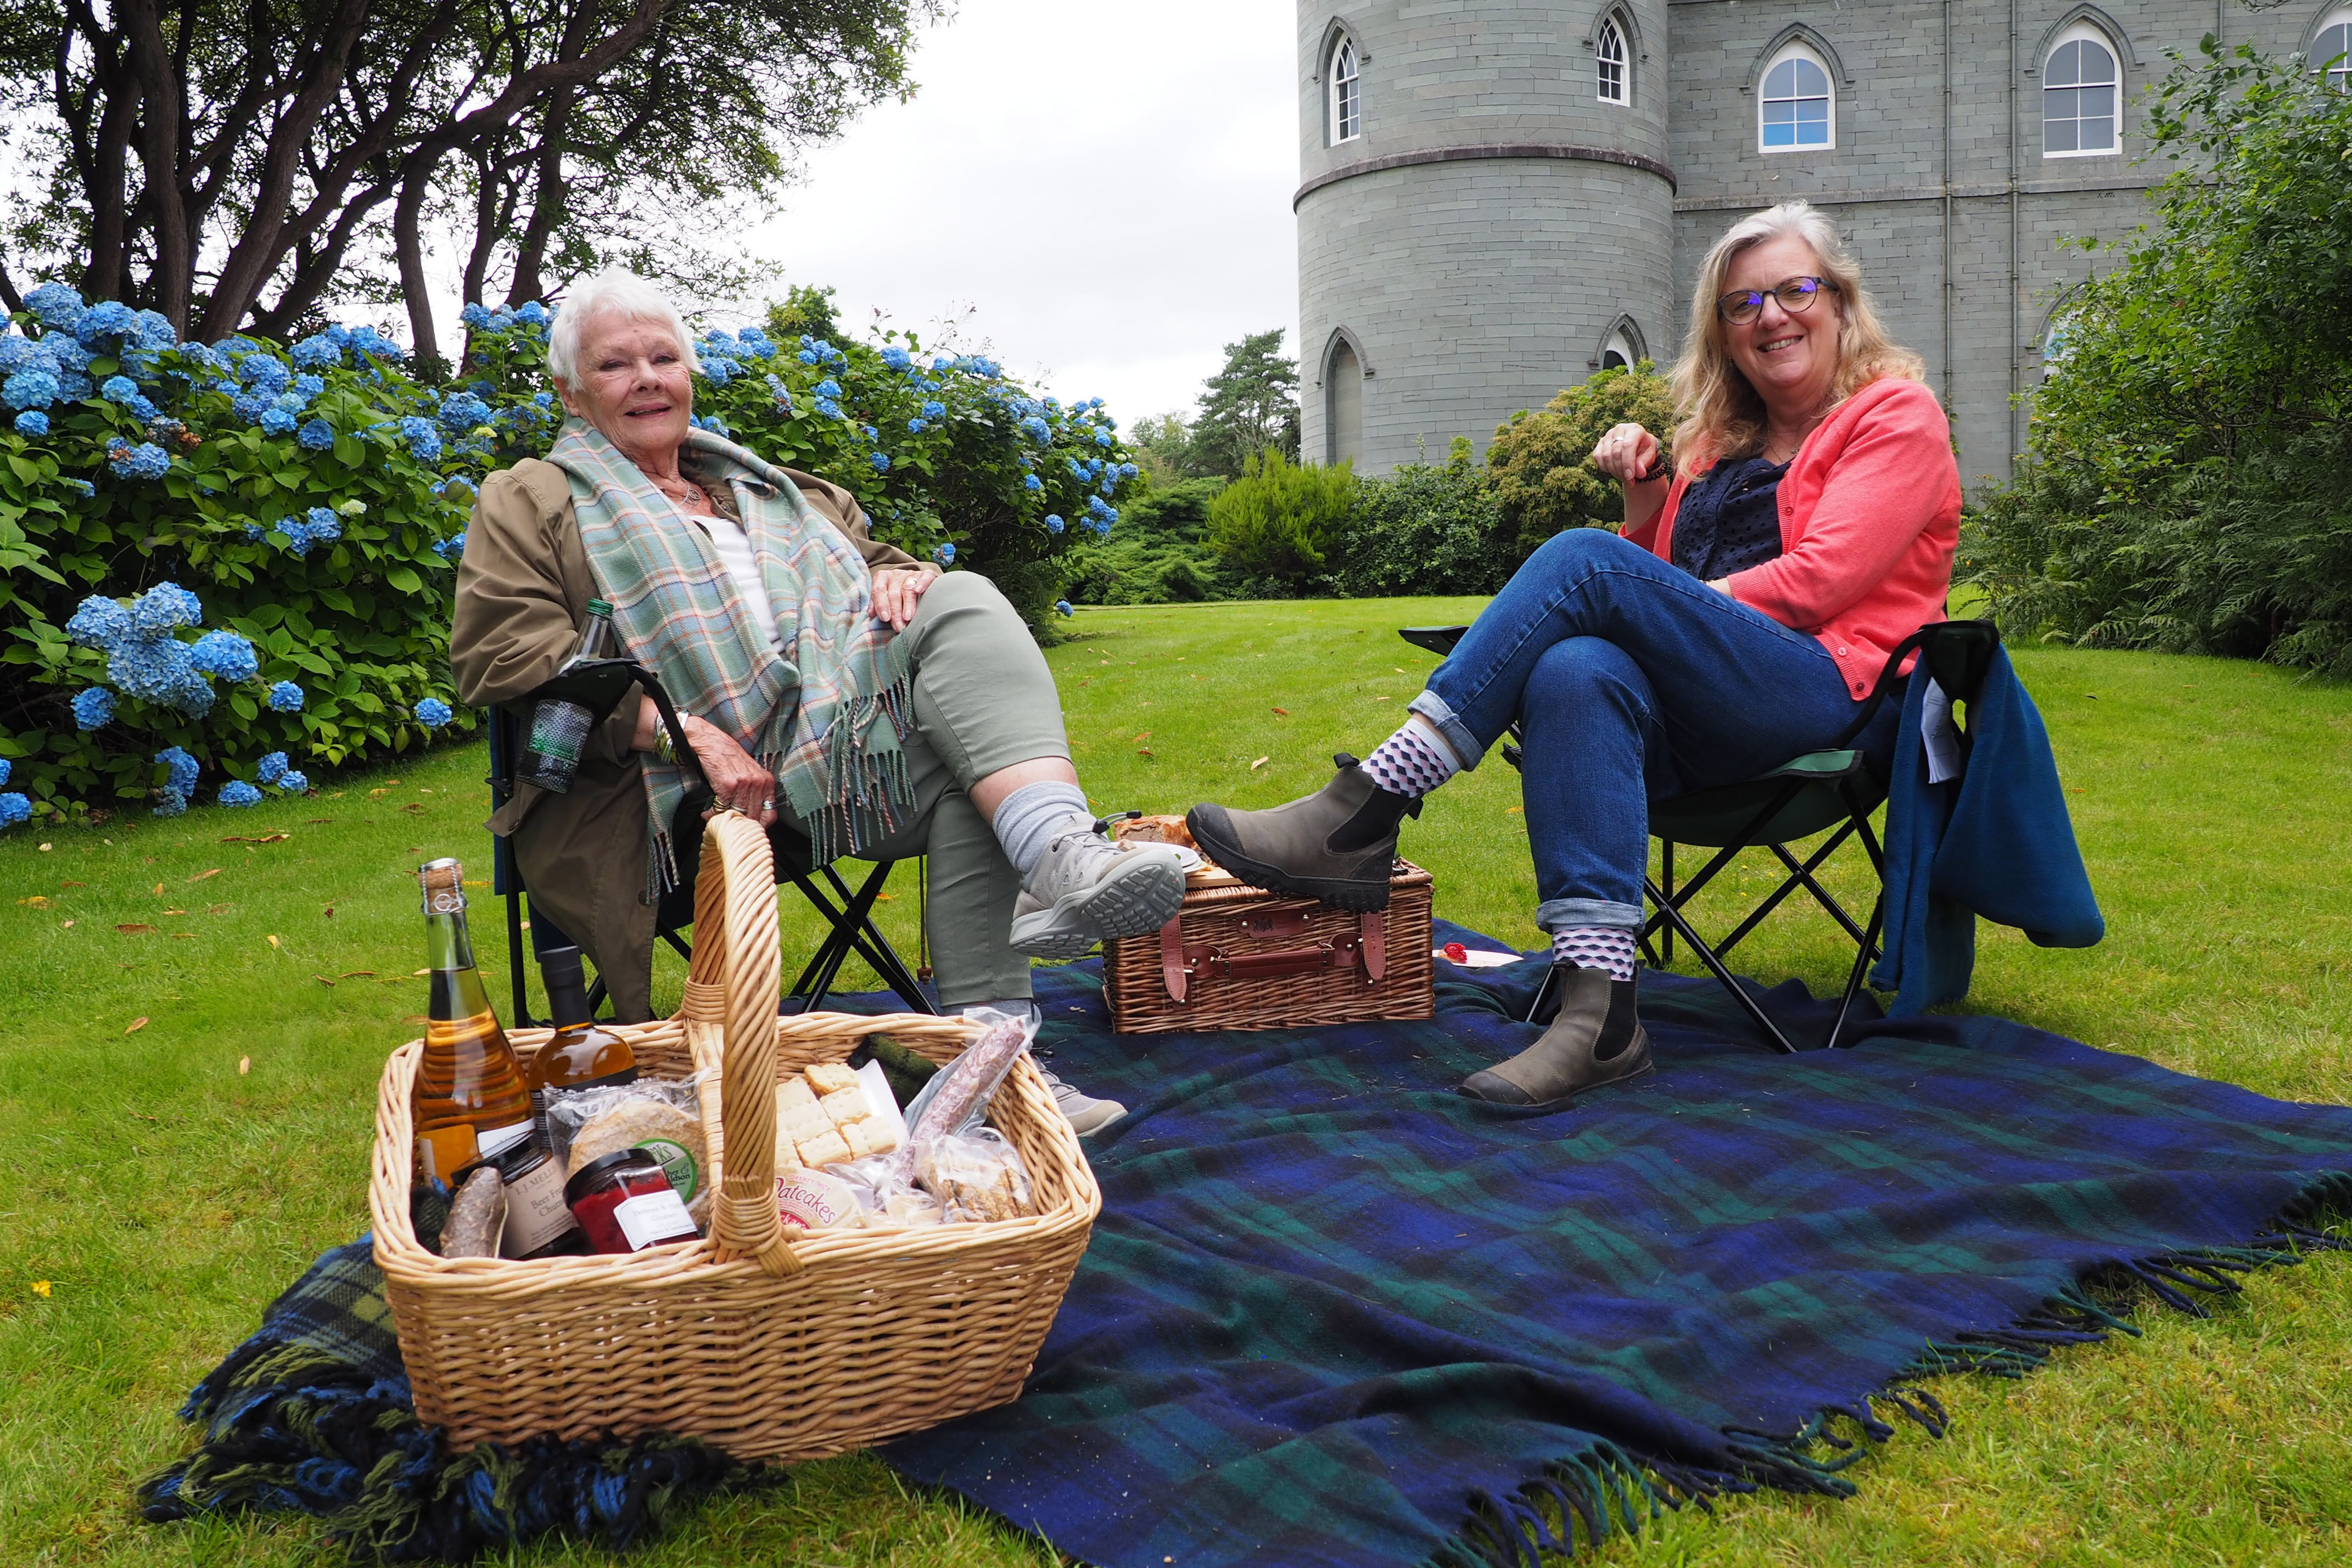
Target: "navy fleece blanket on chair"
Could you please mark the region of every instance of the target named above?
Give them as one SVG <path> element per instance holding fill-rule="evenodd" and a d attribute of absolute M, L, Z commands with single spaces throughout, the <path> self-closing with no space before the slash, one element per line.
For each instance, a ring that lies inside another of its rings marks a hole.
<path fill-rule="evenodd" d="M 1850 1490 L 1815 1434 L 1837 1414 L 1883 1436 L 1870 1402 L 1925 1371 L 2024 1364 L 2116 1325 L 2085 1284 L 2138 1279 L 2178 1306 L 2317 1239 L 2305 1226 L 2352 1191 L 2352 1109 L 2278 1102 L 1993 1017 L 1879 1020 L 1849 1048 L 1784 1057 L 1761 1050 L 1714 983 L 1645 974 L 1643 1002 L 1659 1070 L 1549 1116 L 1482 1105 L 1452 1092 L 1464 1075 L 1523 1048 L 1537 1030 L 1517 1021 L 1542 965 L 1447 973 L 1433 1021 L 1248 1034 L 1112 1036 L 1092 963 L 1039 973 L 1052 1066 L 1131 1110 L 1089 1147 L 1106 1202 L 1090 1249 L 1020 1401 L 890 1445 L 884 1456 L 906 1476 L 952 1489 L 1102 1568 L 1527 1562 L 1565 1517 L 1581 1539 L 1638 1523 L 1654 1501 L 1763 1486 Z M 1799 1037 L 1819 1037 L 1828 1016 L 1791 983 L 1764 998 Z M 1895 1392 L 1891 1407 L 1937 1424 L 1933 1401 Z"/>

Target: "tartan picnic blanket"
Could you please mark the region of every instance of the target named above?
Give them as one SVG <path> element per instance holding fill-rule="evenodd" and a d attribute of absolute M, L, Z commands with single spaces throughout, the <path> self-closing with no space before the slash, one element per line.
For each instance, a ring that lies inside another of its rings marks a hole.
<path fill-rule="evenodd" d="M 1644 973 L 1642 1002 L 1659 1070 L 1546 1116 L 1460 1099 L 1455 1083 L 1534 1038 L 1526 1011 L 1542 963 L 1442 977 L 1435 1020 L 1274 1032 L 1112 1036 L 1093 963 L 1038 973 L 1049 1065 L 1130 1113 L 1087 1144 L 1105 1205 L 1089 1249 L 1020 1401 L 888 1444 L 882 1456 L 909 1479 L 948 1488 L 1100 1568 L 1519 1563 L 1638 1526 L 1657 1506 L 1760 1486 L 1836 1495 L 1853 1489 L 1840 1470 L 1903 1415 L 1940 1432 L 1941 1406 L 1906 1380 L 1950 1370 L 2018 1374 L 2061 1345 L 2129 1328 L 2115 1311 L 2135 1291 L 2193 1312 L 2245 1270 L 2331 1243 L 2309 1226 L 2352 1196 L 2352 1109 L 2280 1102 L 1990 1016 L 1870 1022 L 1849 1049 L 1769 1054 L 1714 982 Z M 1832 1010 L 1792 983 L 1759 995 L 1792 1038 L 1822 1038 Z M 1439 940 L 1502 945 L 1440 921 Z"/>
<path fill-rule="evenodd" d="M 2352 1200 L 2352 1109 L 2280 1102 L 1990 1017 L 1868 1023 L 1847 1050 L 1771 1056 L 1713 982 L 1645 973 L 1642 1002 L 1660 1070 L 1549 1116 L 1464 1101 L 1452 1089 L 1468 1072 L 1524 1047 L 1538 961 L 1443 980 L 1434 1020 L 1247 1034 L 1113 1036 L 1092 961 L 1037 972 L 1048 1065 L 1131 1110 L 1088 1146 L 1106 1206 L 1021 1400 L 887 1445 L 881 1456 L 908 1478 L 949 1489 L 1097 1565 L 1518 1563 L 1638 1527 L 1657 1507 L 1765 1486 L 1839 1496 L 1854 1489 L 1840 1472 L 1901 1415 L 1940 1431 L 1941 1406 L 1906 1380 L 1951 1370 L 2020 1375 L 2058 1345 L 2133 1330 L 2116 1312 L 2133 1291 L 2194 1313 L 2245 1270 L 2336 1243 L 2312 1226 Z M 784 1479 L 674 1436 L 452 1449 L 415 1419 L 368 1238 L 330 1251 L 266 1310 L 262 1329 L 195 1387 L 183 1415 L 205 1424 L 196 1449 L 140 1489 L 146 1519 L 280 1510 L 314 1515 L 359 1558 L 457 1561 L 549 1532 L 625 1547 L 701 1495 Z M 1831 1012 L 1792 983 L 1759 995 L 1792 1037 L 1820 1037 Z M 895 996 L 839 998 L 851 1010 L 898 1011 Z M 438 1235 L 436 1200 L 420 1195 L 419 1234 Z M 1439 939 L 1501 945 L 1441 921 Z"/>

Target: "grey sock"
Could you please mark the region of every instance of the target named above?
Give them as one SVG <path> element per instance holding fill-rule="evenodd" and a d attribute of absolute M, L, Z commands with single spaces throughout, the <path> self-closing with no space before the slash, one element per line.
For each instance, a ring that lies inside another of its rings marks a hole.
<path fill-rule="evenodd" d="M 1054 835 L 1072 814 L 1093 815 L 1082 789 L 1073 784 L 1045 782 L 1016 789 L 999 805 L 991 826 L 1024 885 L 1046 851 Z"/>

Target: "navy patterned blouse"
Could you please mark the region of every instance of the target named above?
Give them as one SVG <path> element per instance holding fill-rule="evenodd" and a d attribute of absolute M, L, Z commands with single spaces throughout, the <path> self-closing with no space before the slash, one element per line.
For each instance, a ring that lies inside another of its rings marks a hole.
<path fill-rule="evenodd" d="M 1672 563 L 1705 581 L 1713 581 L 1777 558 L 1783 552 L 1776 489 L 1788 467 L 1756 457 L 1721 461 L 1685 490 L 1675 517 L 1671 542 Z"/>

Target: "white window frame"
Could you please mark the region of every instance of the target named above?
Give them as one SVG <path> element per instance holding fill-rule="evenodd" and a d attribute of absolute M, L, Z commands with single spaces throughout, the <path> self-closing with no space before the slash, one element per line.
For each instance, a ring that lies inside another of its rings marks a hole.
<path fill-rule="evenodd" d="M 1631 107 L 1632 54 L 1629 44 L 1629 30 L 1622 17 L 1613 11 L 1604 16 L 1596 33 L 1594 50 L 1596 61 L 1596 96 L 1600 102 L 1618 107 Z"/>
<path fill-rule="evenodd" d="M 1764 155 L 1803 154 L 1834 150 L 1838 144 L 1838 103 L 1834 71 L 1819 51 L 1801 40 L 1793 40 L 1776 52 L 1757 79 L 1757 145 Z M 1803 60 L 1820 72 L 1823 82 L 1827 135 L 1825 141 L 1776 146 L 1769 143 L 1766 133 L 1766 112 L 1769 102 L 1810 101 L 1811 94 L 1799 99 L 1774 99 L 1768 96 L 1771 75 L 1790 60 Z"/>
<path fill-rule="evenodd" d="M 2307 61 L 2314 75 L 2324 74 L 2328 79 L 2326 85 L 2339 91 L 2352 91 L 2352 57 L 2348 57 L 2331 67 L 2326 62 L 2352 48 L 2352 6 L 2329 13 L 2314 31 Z M 2339 27 L 2347 29 L 2339 47 L 2324 42 L 2331 31 Z"/>
<path fill-rule="evenodd" d="M 1327 57 L 1327 111 L 1329 145 L 1337 146 L 1361 138 L 1361 96 L 1360 71 L 1353 39 L 1344 31 L 1337 36 Z"/>
<path fill-rule="evenodd" d="M 2042 63 L 2043 115 L 2042 154 L 2045 160 L 2119 156 L 2123 151 L 2125 75 L 2122 50 L 2116 40 L 2102 28 L 2085 20 L 2071 25 L 2053 40 Z M 2101 148 L 2053 150 L 2048 145 L 2049 95 L 2054 91 L 2070 90 L 2049 82 L 2050 65 L 2061 49 L 2075 42 L 2092 42 L 2105 51 L 2114 68 L 2113 132 L 2110 144 Z"/>

